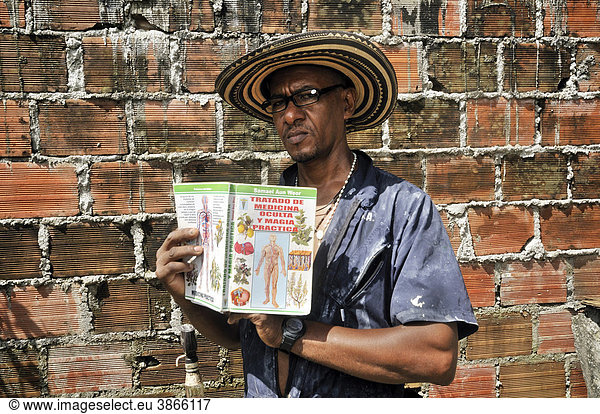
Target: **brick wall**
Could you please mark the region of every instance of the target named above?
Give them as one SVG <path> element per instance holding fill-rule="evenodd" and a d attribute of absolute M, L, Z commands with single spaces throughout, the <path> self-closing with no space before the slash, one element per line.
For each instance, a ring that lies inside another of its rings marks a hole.
<path fill-rule="evenodd" d="M 0 396 L 116 395 L 182 396 L 183 369 L 173 366 L 180 349 L 176 330 L 184 318 L 153 276 L 155 250 L 175 224 L 171 181 L 230 180 L 273 184 L 289 161 L 271 125 L 251 119 L 228 106 L 212 90 L 219 69 L 246 51 L 278 35 L 328 27 L 361 32 L 380 44 L 395 66 L 399 84 L 399 106 L 382 127 L 349 135 L 352 147 L 366 149 L 380 166 L 427 190 L 438 205 L 461 264 L 481 329 L 461 344 L 457 379 L 448 387 L 412 385 L 429 397 L 587 396 L 585 382 L 574 339 L 571 320 L 600 298 L 600 129 L 600 48 L 599 1 L 511 0 L 500 2 L 472 0 L 409 1 L 405 0 L 146 0 L 58 0 L 5 0 L 0 3 L 0 343 Z M 241 356 L 199 338 L 201 364 L 209 396 L 240 396 L 243 390 Z"/>

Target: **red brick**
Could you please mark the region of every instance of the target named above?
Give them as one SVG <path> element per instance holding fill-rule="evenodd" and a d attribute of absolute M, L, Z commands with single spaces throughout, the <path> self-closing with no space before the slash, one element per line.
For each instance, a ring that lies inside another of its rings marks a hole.
<path fill-rule="evenodd" d="M 473 99 L 468 100 L 466 109 L 467 117 L 467 145 L 474 147 L 481 147 L 514 145 L 533 146 L 535 133 L 535 102 L 531 99 L 518 100 L 500 97 L 492 99 L 487 98 Z"/>
<path fill-rule="evenodd" d="M 41 277 L 40 267 L 41 253 L 38 243 L 38 229 L 34 227 L 11 227 L 0 225 L 0 280 Z"/>
<path fill-rule="evenodd" d="M 575 352 L 574 339 L 571 324 L 572 314 L 567 310 L 553 312 L 544 312 L 539 315 L 539 320 L 538 335 L 539 341 L 538 354 L 557 353 L 570 353 Z"/>
<path fill-rule="evenodd" d="M 498 254 L 515 252 L 520 252 L 525 245 L 534 234 L 534 225 L 532 213 L 526 208 L 515 206 L 506 206 L 502 207 L 474 208 L 469 210 L 468 214 L 474 249 L 476 255 L 481 255 Z"/>
<path fill-rule="evenodd" d="M 347 134 L 348 143 L 351 149 L 359 149 L 363 150 L 368 149 L 380 149 L 382 145 L 382 129 L 380 125 L 376 127 L 364 130 L 352 132 Z"/>
<path fill-rule="evenodd" d="M 59 164 L 51 166 L 28 163 L 0 163 L 0 218 L 27 218 L 53 216 L 71 216 L 79 213 L 77 179 L 75 168 L 68 164 Z"/>
<path fill-rule="evenodd" d="M 421 99 L 417 101 L 405 102 L 399 102 L 396 108 L 389 119 L 390 141 L 390 149 L 411 148 L 434 148 L 459 146 L 459 134 L 460 114 L 457 102 L 434 99 Z"/>
<path fill-rule="evenodd" d="M 214 30 L 214 19 L 215 19 L 213 7 L 211 2 L 206 0 L 192 0 L 191 21 L 191 29 L 196 31 L 211 32 Z"/>
<path fill-rule="evenodd" d="M 223 181 L 240 182 L 257 184 L 261 184 L 261 169 L 260 160 L 242 160 L 238 161 L 225 159 L 192 161 L 183 168 L 183 182 L 216 181 Z"/>
<path fill-rule="evenodd" d="M 68 292 L 60 286 L 28 286 L 24 287 L 16 287 L 8 294 L 0 294 L 0 339 L 18 339 L 54 337 L 73 334 L 77 334 L 80 328 L 79 323 L 79 299 L 76 294 L 77 289 L 74 285 Z"/>
<path fill-rule="evenodd" d="M 262 121 L 248 115 L 225 103 L 223 104 L 224 120 L 224 149 L 227 151 L 234 151 L 242 149 L 253 151 L 284 151 L 284 148 L 277 132 L 273 124 L 269 122 Z"/>
<path fill-rule="evenodd" d="M 117 25 L 123 23 L 123 7 L 122 2 L 103 2 L 103 10 L 100 9 L 98 0 L 36 0 L 33 4 L 33 14 L 36 29 L 68 30 L 83 30 L 102 25 Z"/>
<path fill-rule="evenodd" d="M 474 44 L 462 43 L 439 43 L 432 45 L 428 55 L 429 65 L 428 73 L 434 84 L 433 89 L 451 93 L 470 92 L 477 91 L 492 92 L 497 90 L 496 45 L 491 43 L 485 42 Z"/>
<path fill-rule="evenodd" d="M 0 90 L 7 92 L 67 92 L 66 46 L 64 39 L 60 38 L 38 36 L 34 37 L 15 34 L 0 34 Z"/>
<path fill-rule="evenodd" d="M 532 350 L 532 326 L 531 317 L 527 314 L 512 313 L 512 314 L 497 316 L 478 316 L 479 330 L 474 334 L 468 337 L 467 344 L 466 355 L 469 360 L 525 355 L 531 354 Z"/>
<path fill-rule="evenodd" d="M 134 133 L 135 149 L 136 153 L 158 153 L 184 151 L 197 151 L 216 152 L 216 142 L 215 108 L 213 100 L 203 105 L 193 101 L 169 100 L 171 101 L 146 101 L 136 106 L 135 113 Z"/>
<path fill-rule="evenodd" d="M 243 385 L 238 384 L 234 384 L 222 386 L 218 388 L 209 388 L 205 389 L 205 398 L 244 398 L 244 389 Z"/>
<path fill-rule="evenodd" d="M 576 154 L 572 160 L 571 164 L 574 176 L 573 178 L 572 193 L 574 198 L 600 198 L 600 153 L 590 153 L 586 155 L 582 154 Z"/>
<path fill-rule="evenodd" d="M 3 100 L 0 110 L 0 156 L 13 157 L 27 156 L 31 155 L 31 140 L 29 128 L 30 119 L 29 118 L 29 107 L 27 101 Z"/>
<path fill-rule="evenodd" d="M 232 62 L 246 52 L 246 45 L 240 41 L 234 40 L 204 39 L 190 39 L 184 45 L 183 49 L 184 63 L 183 86 L 187 91 L 194 93 L 209 93 L 214 91 L 214 83 L 219 73 Z"/>
<path fill-rule="evenodd" d="M 100 224 L 76 223 L 60 228 L 50 228 L 51 250 L 50 258 L 53 268 L 54 277 L 65 277 L 129 273 L 134 271 L 135 259 L 133 252 L 133 238 L 112 224 Z"/>
<path fill-rule="evenodd" d="M 474 263 L 470 264 L 461 264 L 461 269 L 463 277 L 471 303 L 473 307 L 481 307 L 494 306 L 495 302 L 495 285 L 494 264 L 484 264 L 482 265 Z"/>
<path fill-rule="evenodd" d="M 429 389 L 429 398 L 496 398 L 496 369 L 494 366 L 478 365 L 458 365 L 454 381 L 448 386 L 440 386 L 432 384 Z"/>
<path fill-rule="evenodd" d="M 181 355 L 183 351 L 181 344 L 177 343 L 170 343 L 163 340 L 149 340 L 141 343 L 142 349 L 140 356 L 142 361 L 153 361 L 141 369 L 140 376 L 140 382 L 143 387 L 183 384 L 185 380 L 185 371 L 183 360 L 180 360 L 179 366 L 176 366 L 176 358 Z M 199 335 L 197 339 L 198 345 L 197 350 L 199 369 L 203 381 L 217 381 L 219 378 L 220 351 L 218 346 L 211 343 Z"/>
<path fill-rule="evenodd" d="M 502 279 L 500 289 L 500 301 L 503 306 L 511 305 L 535 303 L 561 303 L 566 302 L 567 297 L 566 274 L 566 269 L 564 263 L 560 261 L 548 262 L 531 261 L 522 263 L 509 263 L 505 265 L 502 274 Z"/>
<path fill-rule="evenodd" d="M 109 390 L 127 389 L 132 387 L 132 367 L 127 363 L 129 359 L 129 344 L 122 342 L 111 342 L 113 343 L 99 344 L 71 345 L 51 347 L 48 352 L 48 389 L 51 395 L 90 392 Z"/>
<path fill-rule="evenodd" d="M 600 36 L 600 32 L 599 27 L 600 19 L 597 13 L 600 6 L 599 0 L 588 0 L 584 1 L 578 0 L 569 0 L 557 2 L 550 0 L 543 0 L 544 14 L 544 32 L 545 36 L 563 35 L 585 37 L 596 37 Z"/>
<path fill-rule="evenodd" d="M 53 156 L 126 154 L 128 150 L 126 135 L 126 123 L 123 105 L 115 101 L 105 100 L 93 100 L 89 101 L 75 100 L 68 100 L 63 103 L 45 103 L 39 105 L 40 147 L 40 153 Z"/>
<path fill-rule="evenodd" d="M 188 30 L 212 32 L 214 29 L 214 12 L 208 0 L 192 0 L 185 2 L 175 2 L 168 0 L 154 0 L 150 2 L 132 2 L 130 13 L 138 28 L 147 30 L 158 29 L 165 32 L 173 32 L 181 30 Z"/>
<path fill-rule="evenodd" d="M 95 214 L 105 215 L 118 214 L 136 214 L 140 212 L 152 213 L 173 212 L 172 191 L 172 171 L 169 164 L 140 161 L 136 163 L 122 162 L 102 162 L 93 164 L 90 171 L 91 194 L 94 200 L 93 210 Z"/>
<path fill-rule="evenodd" d="M 404 2 L 397 0 L 393 0 L 391 14 L 392 22 L 392 33 L 402 36 L 415 35 L 459 36 L 461 34 L 460 27 L 460 0 L 449 0 L 441 2 Z"/>
<path fill-rule="evenodd" d="M 541 235 L 542 241 L 546 249 L 550 251 L 560 249 L 576 249 L 597 248 L 600 244 L 600 205 L 584 204 L 582 205 L 572 205 L 566 208 L 562 209 L 547 207 L 542 208 L 540 212 L 541 220 Z"/>
<path fill-rule="evenodd" d="M 504 89 L 508 91 L 523 92 L 537 90 L 541 92 L 554 92 L 559 90 L 563 82 L 570 77 L 570 54 L 565 50 L 558 50 L 551 46 L 526 43 L 524 44 L 514 44 L 505 48 L 504 55 L 505 72 L 504 77 Z"/>
<path fill-rule="evenodd" d="M 156 288 L 144 281 L 122 280 L 110 280 L 97 284 L 95 291 L 96 304 L 92 310 L 94 329 L 96 333 L 103 333 L 133 331 L 160 330 L 169 328 L 171 306 L 170 301 L 170 295 L 162 288 Z"/>
<path fill-rule="evenodd" d="M 491 36 L 503 37 L 501 36 L 532 37 L 535 35 L 536 23 L 536 4 L 535 0 L 511 0 L 499 2 L 492 2 L 485 0 L 468 0 L 466 13 L 467 23 L 467 29 L 466 33 L 468 37 Z"/>
<path fill-rule="evenodd" d="M 460 157 L 451 159 L 433 158 L 427 160 L 427 191 L 435 203 L 446 203 L 493 200 L 495 188 L 495 167 L 493 159 Z"/>
<path fill-rule="evenodd" d="M 396 74 L 399 93 L 414 93 L 422 91 L 423 87 L 422 85 L 421 58 L 422 47 L 421 44 L 416 44 L 402 43 L 402 44 L 391 46 L 380 45 L 381 49 L 392 65 Z"/>
<path fill-rule="evenodd" d="M 596 127 L 600 121 L 600 100 L 596 99 L 589 100 L 585 99 L 576 99 L 574 100 L 551 100 L 547 101 L 541 113 L 541 124 L 542 144 L 551 146 L 556 145 L 588 145 L 600 143 L 600 129 Z"/>
<path fill-rule="evenodd" d="M 262 32 L 267 33 L 296 33 L 302 31 L 302 4 L 301 0 L 262 0 Z"/>
<path fill-rule="evenodd" d="M 583 43 L 577 45 L 575 58 L 578 75 L 578 87 L 581 92 L 596 92 L 600 90 L 600 44 L 596 43 Z"/>
<path fill-rule="evenodd" d="M 12 348 L 5 348 L 0 351 L 0 372 L 2 379 L 0 390 L 0 398 L 14 397 L 22 398 L 41 397 L 41 392 L 40 384 L 41 382 L 40 370 L 38 362 L 40 358 L 38 350 L 27 348 L 22 349 Z"/>
<path fill-rule="evenodd" d="M 588 398 L 587 388 L 581 367 L 581 363 L 577 361 L 572 368 L 571 366 L 570 375 L 570 398 Z"/>
<path fill-rule="evenodd" d="M 145 232 L 144 254 L 148 269 L 152 271 L 156 271 L 156 253 L 170 232 L 177 228 L 177 224 L 176 220 L 172 220 L 168 221 L 151 221 L 142 224 Z"/>
<path fill-rule="evenodd" d="M 382 27 L 382 14 L 380 0 L 355 0 L 347 2 L 340 2 L 336 0 L 309 0 L 308 5 L 310 12 L 308 18 L 308 30 L 341 30 L 361 32 L 366 35 L 376 35 L 381 33 Z"/>
<path fill-rule="evenodd" d="M 456 255 L 458 252 L 458 250 L 461 244 L 461 240 L 460 229 L 459 225 L 454 220 L 450 218 L 446 212 L 441 212 L 442 221 L 447 232 L 452 246 Z"/>
<path fill-rule="evenodd" d="M 0 28 L 8 28 L 17 27 L 21 28 L 25 27 L 26 23 L 25 18 L 25 0 L 14 0 L 11 2 L 5 2 L 7 1 L 0 2 Z"/>
<path fill-rule="evenodd" d="M 126 38 L 100 37 L 85 37 L 82 44 L 84 57 L 84 74 L 86 91 L 94 93 L 108 93 L 121 91 L 136 92 L 158 92 L 171 90 L 170 79 L 171 67 L 170 69 L 169 42 L 168 37 L 147 37 L 132 35 Z"/>
<path fill-rule="evenodd" d="M 279 159 L 274 159 L 269 161 L 268 178 L 268 185 L 276 185 L 279 183 L 279 179 L 282 172 L 288 167 L 293 164 L 293 160 L 290 158 L 283 158 Z"/>
<path fill-rule="evenodd" d="M 573 259 L 573 295 L 575 299 L 584 301 L 593 302 L 600 305 L 600 258 L 596 255 L 590 255 L 586 256 L 578 256 Z"/>
<path fill-rule="evenodd" d="M 555 153 L 538 153 L 534 157 L 522 158 L 518 156 L 506 156 L 503 160 L 502 186 L 503 198 L 508 201 L 525 200 L 534 198 L 539 199 L 559 199 L 567 197 L 567 180 L 568 172 L 566 159 L 564 155 Z"/>
<path fill-rule="evenodd" d="M 539 363 L 527 364 L 522 363 L 510 364 L 500 366 L 500 373 L 499 380 L 502 385 L 500 389 L 500 397 L 525 398 L 561 398 L 565 397 L 566 384 L 564 366 L 564 362 L 543 362 Z"/>
<path fill-rule="evenodd" d="M 421 165 L 421 161 L 418 157 L 410 156 L 399 156 L 373 156 L 373 162 L 375 166 L 408 181 L 413 184 L 419 187 L 423 188 L 423 173 Z"/>

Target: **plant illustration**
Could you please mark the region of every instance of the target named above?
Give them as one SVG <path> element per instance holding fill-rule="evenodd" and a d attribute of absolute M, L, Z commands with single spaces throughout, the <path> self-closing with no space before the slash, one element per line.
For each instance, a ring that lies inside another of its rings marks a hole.
<path fill-rule="evenodd" d="M 306 221 L 306 217 L 304 213 L 304 210 L 300 209 L 298 213 L 295 217 L 295 225 L 298 231 L 293 234 L 292 239 L 296 244 L 301 245 L 308 246 L 308 243 L 312 240 L 311 234 L 313 230 L 312 226 L 307 226 Z"/>

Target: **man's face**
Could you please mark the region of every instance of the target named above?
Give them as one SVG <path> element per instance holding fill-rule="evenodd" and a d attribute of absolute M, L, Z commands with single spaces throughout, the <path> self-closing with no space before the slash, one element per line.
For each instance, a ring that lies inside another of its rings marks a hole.
<path fill-rule="evenodd" d="M 338 88 L 321 95 L 318 102 L 306 106 L 298 107 L 290 101 L 286 109 L 273 114 L 273 121 L 284 146 L 294 161 L 304 163 L 327 157 L 346 145 L 345 136 L 345 121 L 352 113 L 354 101 L 351 102 L 349 111 L 346 95 L 350 94 L 354 97 L 352 89 Z M 342 79 L 335 71 L 315 66 L 295 66 L 274 72 L 270 82 L 270 90 L 271 96 L 290 96 L 299 91 L 312 88 L 321 89 L 343 83 Z"/>

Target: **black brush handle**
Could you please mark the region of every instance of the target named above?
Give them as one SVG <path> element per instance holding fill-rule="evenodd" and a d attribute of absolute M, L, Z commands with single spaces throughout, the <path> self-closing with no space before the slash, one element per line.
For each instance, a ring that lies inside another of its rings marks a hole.
<path fill-rule="evenodd" d="M 185 324 L 181 326 L 181 341 L 186 357 L 186 363 L 193 363 L 198 361 L 197 352 L 197 342 L 195 330 L 193 326 L 189 324 Z"/>

